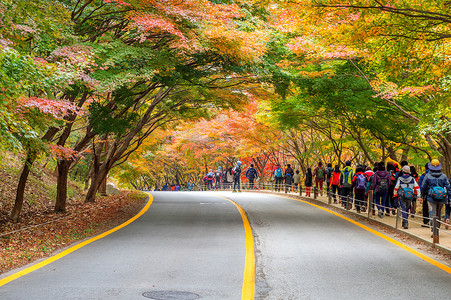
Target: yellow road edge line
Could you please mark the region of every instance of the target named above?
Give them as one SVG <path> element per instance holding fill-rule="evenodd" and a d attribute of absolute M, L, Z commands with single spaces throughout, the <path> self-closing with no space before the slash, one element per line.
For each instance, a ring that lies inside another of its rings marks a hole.
<path fill-rule="evenodd" d="M 139 213 L 127 221 L 122 224 L 117 226 L 114 228 L 94 237 L 84 241 L 61 252 L 45 260 L 25 269 L 11 275 L 0 280 L 0 287 L 8 283 L 21 277 L 45 266 L 73 252 L 95 241 L 107 236 L 112 233 L 128 225 L 133 222 L 145 213 L 153 202 L 153 198 L 151 194 L 147 193 L 149 197 L 149 201 Z"/>
<path fill-rule="evenodd" d="M 386 240 L 407 251 L 435 266 L 450 274 L 451 274 L 451 267 L 437 261 L 402 243 L 386 235 L 358 222 L 351 219 L 336 212 L 332 211 L 328 209 L 304 200 L 283 196 L 276 195 L 280 197 L 305 203 L 310 205 L 321 209 L 339 217 L 354 224 Z"/>
<path fill-rule="evenodd" d="M 233 201 L 225 197 L 216 196 L 227 200 L 236 206 L 240 213 L 242 218 L 245 230 L 246 242 L 246 249 L 245 264 L 243 280 L 242 293 L 242 300 L 250 300 L 254 299 L 255 291 L 255 260 L 254 243 L 252 230 L 248 219 L 245 211 L 240 205 Z"/>

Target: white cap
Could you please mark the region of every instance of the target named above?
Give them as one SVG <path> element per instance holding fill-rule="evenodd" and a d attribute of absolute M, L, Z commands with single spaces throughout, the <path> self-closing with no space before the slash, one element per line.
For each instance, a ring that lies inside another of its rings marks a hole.
<path fill-rule="evenodd" d="M 411 172 L 410 167 L 407 165 L 406 165 L 402 167 L 402 172 L 407 173 L 405 174 L 410 174 Z"/>

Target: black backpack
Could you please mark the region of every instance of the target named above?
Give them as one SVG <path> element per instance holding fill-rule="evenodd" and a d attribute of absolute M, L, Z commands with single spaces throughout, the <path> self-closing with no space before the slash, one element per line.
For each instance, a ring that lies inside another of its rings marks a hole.
<path fill-rule="evenodd" d="M 389 187 L 388 185 L 388 181 L 387 178 L 380 178 L 377 185 L 378 187 L 378 192 L 387 192 Z"/>

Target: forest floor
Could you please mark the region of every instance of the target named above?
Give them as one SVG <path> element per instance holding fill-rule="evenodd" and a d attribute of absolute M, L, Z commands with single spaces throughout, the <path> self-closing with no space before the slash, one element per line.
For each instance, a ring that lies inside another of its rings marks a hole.
<path fill-rule="evenodd" d="M 9 215 L 13 206 L 17 182 L 20 173 L 20 160 L 13 157 L 7 157 L 5 153 L 0 162 L 0 274 L 25 265 L 41 258 L 51 256 L 54 252 L 86 238 L 102 233 L 126 221 L 138 213 L 144 206 L 147 195 L 136 191 L 123 191 L 119 194 L 102 197 L 97 197 L 95 203 L 84 203 L 83 190 L 78 183 L 69 182 L 68 200 L 65 213 L 57 213 L 53 212 L 55 194 L 56 178 L 50 170 L 36 168 L 32 170 L 26 189 L 24 206 L 20 223 L 13 223 L 9 221 Z"/>

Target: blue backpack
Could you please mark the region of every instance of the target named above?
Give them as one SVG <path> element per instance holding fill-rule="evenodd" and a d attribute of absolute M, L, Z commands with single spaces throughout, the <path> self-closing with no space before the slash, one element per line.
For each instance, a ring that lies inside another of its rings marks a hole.
<path fill-rule="evenodd" d="M 428 196 L 435 202 L 444 202 L 445 199 L 446 201 L 447 195 L 447 191 L 445 187 L 443 187 L 439 180 L 439 178 L 435 178 L 435 177 L 428 173 L 424 179 L 425 180 L 429 181 L 429 185 Z"/>
<path fill-rule="evenodd" d="M 275 172 L 275 177 L 280 177 L 278 178 L 283 177 L 282 172 L 283 171 L 279 168 L 277 168 Z"/>
<path fill-rule="evenodd" d="M 366 179 L 364 175 L 360 174 L 359 173 L 356 177 L 356 188 L 360 190 L 365 190 L 366 188 Z"/>
<path fill-rule="evenodd" d="M 440 186 L 434 186 L 429 189 L 429 195 L 434 201 L 441 202 L 446 199 L 447 193 L 445 188 Z"/>
<path fill-rule="evenodd" d="M 414 191 L 413 189 L 409 187 L 404 187 L 406 188 L 400 188 L 398 192 L 399 197 L 406 200 L 412 200 L 414 196 Z"/>
<path fill-rule="evenodd" d="M 409 184 L 404 183 L 400 182 L 400 187 L 398 191 L 398 194 L 401 199 L 407 200 L 411 200 L 413 199 L 415 194 L 414 190 L 410 186 L 414 184 L 415 179 L 413 178 L 412 178 Z"/>

